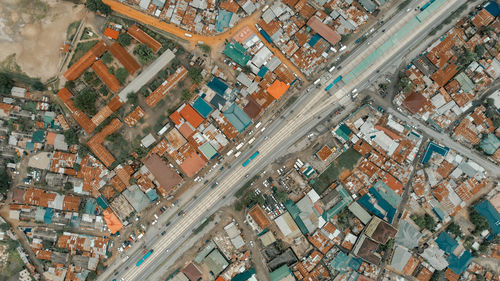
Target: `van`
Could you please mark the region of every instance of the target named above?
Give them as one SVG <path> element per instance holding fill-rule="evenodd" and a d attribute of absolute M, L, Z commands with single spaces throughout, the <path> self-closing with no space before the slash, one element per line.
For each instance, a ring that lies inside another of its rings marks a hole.
<path fill-rule="evenodd" d="M 330 73 L 334 71 L 336 67 L 334 66 L 332 66 L 329 70 Z"/>
<path fill-rule="evenodd" d="M 189 38 L 192 38 L 192 35 L 188 33 L 185 33 L 185 36 Z"/>

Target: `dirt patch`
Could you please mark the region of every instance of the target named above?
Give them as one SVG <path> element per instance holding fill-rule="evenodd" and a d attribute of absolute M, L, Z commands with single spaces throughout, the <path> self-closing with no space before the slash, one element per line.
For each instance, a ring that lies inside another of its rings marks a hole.
<path fill-rule="evenodd" d="M 84 15 L 84 6 L 71 3 L 59 0 L 5 0 L 0 2 L 0 55 L 1 67 L 5 70 L 17 71 L 20 70 L 33 77 L 39 77 L 44 81 L 56 74 L 59 62 L 62 57 L 59 52 L 59 48 L 66 39 L 66 31 L 69 24 L 76 20 L 80 20 Z M 18 64 L 20 69 L 16 69 Z"/>

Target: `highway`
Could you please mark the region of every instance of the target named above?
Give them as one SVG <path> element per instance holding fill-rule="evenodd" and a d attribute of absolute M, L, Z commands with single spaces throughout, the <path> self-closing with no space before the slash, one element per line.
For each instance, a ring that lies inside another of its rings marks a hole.
<path fill-rule="evenodd" d="M 183 208 L 186 212 L 185 216 L 176 216 L 172 219 L 166 235 L 160 237 L 155 241 L 148 241 L 146 249 L 154 249 L 153 254 L 139 268 L 134 265 L 140 257 L 140 252 L 133 255 L 122 265 L 113 279 L 135 280 L 146 279 L 161 265 L 166 257 L 184 241 L 194 227 L 198 226 L 201 221 L 212 213 L 220 206 L 225 203 L 224 199 L 230 196 L 246 181 L 245 175 L 251 176 L 259 172 L 261 168 L 286 152 L 287 148 L 294 143 L 316 125 L 340 104 L 347 105 L 351 103 L 348 94 L 356 87 L 370 81 L 380 75 L 378 70 L 391 65 L 409 46 L 418 44 L 420 38 L 425 35 L 424 31 L 429 31 L 448 15 L 465 0 L 448 0 L 436 13 L 430 16 L 412 32 L 367 68 L 365 72 L 349 83 L 335 89 L 335 94 L 328 96 L 322 87 L 318 90 L 301 96 L 280 118 L 276 119 L 270 124 L 263 124 L 266 128 L 265 134 L 259 136 L 253 144 L 253 148 L 248 147 L 242 154 L 223 170 L 215 180 L 219 183 L 214 189 L 207 187 L 198 194 L 196 199 L 191 201 Z M 378 32 L 373 36 L 374 40 L 369 39 L 364 43 L 366 47 L 358 48 L 351 61 L 347 61 L 340 71 L 334 74 L 331 80 L 323 85 L 329 85 L 337 75 L 344 75 L 350 71 L 401 27 L 406 22 L 419 12 L 413 10 L 408 13 L 404 11 L 380 28 L 386 32 Z M 257 150 L 261 154 L 244 168 L 240 165 Z M 100 280 L 109 277 L 112 272 L 105 272 Z M 411 5 L 424 3 L 426 1 L 414 1 Z"/>

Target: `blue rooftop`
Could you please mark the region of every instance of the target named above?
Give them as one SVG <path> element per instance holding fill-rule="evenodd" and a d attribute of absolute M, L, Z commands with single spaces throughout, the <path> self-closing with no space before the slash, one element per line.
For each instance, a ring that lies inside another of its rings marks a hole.
<path fill-rule="evenodd" d="M 235 103 L 233 103 L 227 110 L 223 112 L 223 114 L 227 119 L 236 129 L 240 133 L 244 131 L 252 122 L 251 120 L 245 112 Z"/>
<path fill-rule="evenodd" d="M 92 215 L 96 215 L 97 213 L 97 203 L 95 199 L 93 198 L 88 198 L 85 205 L 85 213 Z"/>
<path fill-rule="evenodd" d="M 102 195 L 97 198 L 97 203 L 104 211 L 109 205 L 105 198 Z"/>
<path fill-rule="evenodd" d="M 500 233 L 500 215 L 493 206 L 488 200 L 485 200 L 475 205 L 474 207 L 478 213 L 487 219 L 490 227 L 493 233 L 496 235 Z"/>
<path fill-rule="evenodd" d="M 320 38 L 321 40 L 321 36 L 320 35 L 316 33 L 308 42 L 308 43 L 311 47 L 315 47 L 314 46 L 319 40 Z"/>
<path fill-rule="evenodd" d="M 382 219 L 388 221 L 386 222 L 392 223 L 396 210 L 390 203 L 386 201 L 376 189 L 373 187 L 369 189 L 369 192 L 359 199 L 358 202 L 360 204 L 366 209 L 373 214 Z M 370 199 L 375 199 L 375 204 L 374 202 Z"/>
<path fill-rule="evenodd" d="M 422 164 L 426 164 L 430 159 L 431 158 L 433 153 L 437 153 L 443 155 L 441 156 L 446 156 L 447 152 L 448 154 L 449 149 L 448 147 L 444 147 L 437 144 L 433 142 L 429 142 L 424 153 L 424 155 L 421 161 Z"/>
<path fill-rule="evenodd" d="M 217 18 L 216 27 L 216 31 L 218 32 L 222 32 L 224 28 L 230 27 L 229 26 L 229 24 L 233 13 L 223 9 L 219 9 L 219 13 Z"/>
<path fill-rule="evenodd" d="M 499 16 L 500 12 L 500 9 L 498 4 L 494 1 L 489 1 L 485 8 L 493 17 L 495 17 Z"/>
<path fill-rule="evenodd" d="M 157 192 L 153 189 L 152 188 L 145 192 L 145 193 L 148 198 L 151 202 L 155 201 L 159 198 Z"/>
<path fill-rule="evenodd" d="M 473 258 L 472 254 L 468 251 L 464 251 L 460 257 L 455 256 L 457 255 L 451 254 L 446 260 L 448 261 L 449 265 L 448 267 L 455 273 L 459 275 L 463 273 L 468 266 L 472 260 Z"/>
<path fill-rule="evenodd" d="M 458 242 L 454 239 L 446 232 L 442 232 L 434 241 L 438 244 L 439 248 L 449 254 L 452 254 L 454 250 L 458 247 Z"/>
<path fill-rule="evenodd" d="M 249 279 L 255 274 L 255 270 L 254 268 L 250 268 L 250 269 L 243 272 L 234 276 L 231 280 L 232 281 L 245 281 Z"/>
<path fill-rule="evenodd" d="M 258 73 L 257 74 L 259 77 L 263 78 L 266 73 L 267 73 L 268 69 L 266 66 L 262 66 Z"/>
<path fill-rule="evenodd" d="M 54 212 L 53 213 L 53 209 L 49 208 L 48 207 L 45 211 L 44 218 L 44 223 L 47 224 L 52 224 L 52 220 Z"/>
<path fill-rule="evenodd" d="M 200 97 L 198 97 L 194 102 L 192 106 L 202 117 L 206 119 L 212 111 L 213 110 L 211 106 L 203 99 Z"/>
<path fill-rule="evenodd" d="M 225 92 L 228 88 L 228 86 L 218 78 L 215 77 L 206 85 L 220 95 L 223 96 Z"/>
<path fill-rule="evenodd" d="M 360 266 L 361 266 L 362 262 L 363 261 L 359 258 L 354 258 L 353 256 L 349 256 L 344 253 L 345 252 L 339 251 L 337 255 L 335 257 L 330 263 L 331 267 L 338 271 L 342 273 L 348 271 L 357 271 Z"/>

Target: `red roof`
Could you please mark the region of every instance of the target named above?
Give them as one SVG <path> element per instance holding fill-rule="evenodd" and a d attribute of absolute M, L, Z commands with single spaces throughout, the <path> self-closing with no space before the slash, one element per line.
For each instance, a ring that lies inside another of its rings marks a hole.
<path fill-rule="evenodd" d="M 169 117 L 174 123 L 176 125 L 180 125 L 181 123 L 181 116 L 178 111 L 174 111 Z"/>
<path fill-rule="evenodd" d="M 72 114 L 72 115 L 75 120 L 85 131 L 88 134 L 92 133 L 96 126 L 95 125 L 84 113 L 75 107 L 73 102 L 71 98 L 74 96 L 70 92 L 67 88 L 63 88 L 59 90 L 58 95 L 69 110 Z"/>
<path fill-rule="evenodd" d="M 340 41 L 341 37 L 334 29 L 320 21 L 319 17 L 315 16 L 311 17 L 307 23 L 307 25 L 310 27 L 322 37 L 333 45 L 335 45 Z"/>
<path fill-rule="evenodd" d="M 64 77 L 68 80 L 73 80 L 77 78 L 96 61 L 98 57 L 100 57 L 107 49 L 107 45 L 102 40 L 94 46 L 76 62 L 64 73 Z"/>
<path fill-rule="evenodd" d="M 404 101 L 403 100 L 403 105 L 412 113 L 414 114 L 418 112 L 424 105 L 427 100 L 421 93 L 413 92 L 409 92 L 411 93 L 408 93 Z"/>
<path fill-rule="evenodd" d="M 183 119 L 193 126 L 195 128 L 197 128 L 204 120 L 204 119 L 199 113 L 194 110 L 191 105 L 187 104 L 185 104 L 185 105 L 179 112 Z"/>
<path fill-rule="evenodd" d="M 119 33 L 118 31 L 108 28 L 106 28 L 104 32 L 104 36 L 106 36 L 112 39 L 117 40 Z"/>
<path fill-rule="evenodd" d="M 161 43 L 160 43 L 142 30 L 137 26 L 134 24 L 128 29 L 128 33 L 134 38 L 138 41 L 144 44 L 145 44 L 156 52 L 162 47 Z"/>
<path fill-rule="evenodd" d="M 110 73 L 107 67 L 101 60 L 97 60 L 93 65 L 92 63 L 92 68 L 94 71 L 113 93 L 116 93 L 120 87 L 120 83 L 114 75 Z"/>
<path fill-rule="evenodd" d="M 87 144 L 96 156 L 102 161 L 104 165 L 108 167 L 113 164 L 115 160 L 114 156 L 102 145 L 102 143 L 108 135 L 112 134 L 121 127 L 122 123 L 116 117 L 106 126 L 98 133 L 93 136 L 88 142 Z"/>
<path fill-rule="evenodd" d="M 279 99 L 287 90 L 291 86 L 277 79 L 273 82 L 274 83 L 267 88 L 267 92 L 275 99 Z"/>
<path fill-rule="evenodd" d="M 118 60 L 125 68 L 132 76 L 137 70 L 141 69 L 140 68 L 140 66 L 137 62 L 118 42 L 114 42 L 109 48 L 109 50 L 114 57 L 118 59 Z"/>
<path fill-rule="evenodd" d="M 184 172 L 188 177 L 191 177 L 195 175 L 198 171 L 202 169 L 206 162 L 202 157 L 195 153 L 193 153 L 190 157 L 186 158 L 186 159 L 180 166 Z"/>
<path fill-rule="evenodd" d="M 179 82 L 187 76 L 188 72 L 183 66 L 181 66 L 159 86 L 144 100 L 150 107 L 154 107 L 173 87 L 177 86 Z"/>

